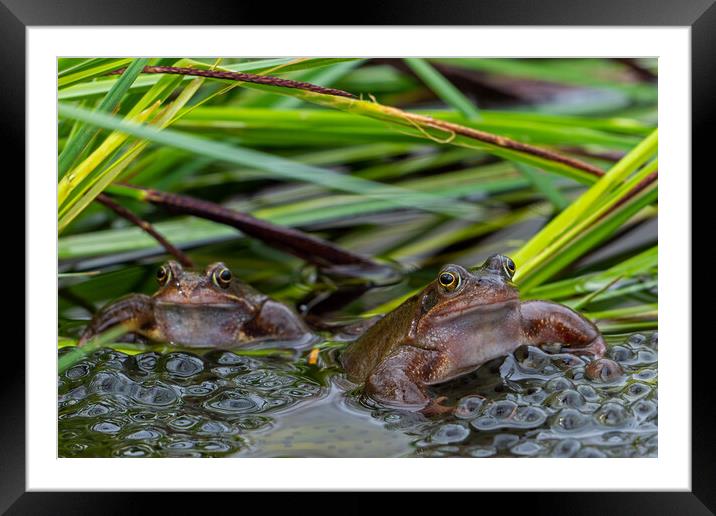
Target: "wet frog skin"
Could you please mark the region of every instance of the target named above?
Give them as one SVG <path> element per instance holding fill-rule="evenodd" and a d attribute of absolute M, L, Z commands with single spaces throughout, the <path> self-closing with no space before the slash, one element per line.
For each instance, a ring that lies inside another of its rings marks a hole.
<path fill-rule="evenodd" d="M 97 313 L 85 330 L 80 339 L 80 346 L 94 336 L 122 323 L 129 332 L 156 342 L 167 342 L 192 347 L 235 347 L 255 342 L 268 340 L 293 341 L 302 346 L 312 339 L 313 335 L 299 316 L 286 306 L 272 299 L 233 277 L 231 272 L 222 262 L 211 264 L 201 273 L 186 271 L 177 262 L 171 261 L 158 268 L 157 277 L 160 287 L 154 295 L 130 294 L 111 303 Z"/>
<path fill-rule="evenodd" d="M 449 409 L 430 399 L 425 386 L 441 383 L 474 370 L 492 359 L 509 354 L 522 345 L 539 346 L 556 343 L 563 344 L 562 351 L 601 357 L 607 348 L 596 326 L 578 313 L 563 305 L 547 301 L 520 301 L 517 287 L 511 281 L 515 268 L 513 261 L 504 255 L 493 255 L 473 273 L 458 265 L 447 265 L 423 291 L 409 299 L 374 325 L 361 337 L 347 348 L 341 359 L 349 380 L 364 385 L 364 393 L 382 403 L 427 411 Z"/>

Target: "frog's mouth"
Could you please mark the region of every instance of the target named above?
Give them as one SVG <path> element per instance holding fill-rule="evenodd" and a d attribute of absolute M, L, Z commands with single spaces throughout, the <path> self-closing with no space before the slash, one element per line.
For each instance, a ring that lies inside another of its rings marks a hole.
<path fill-rule="evenodd" d="M 437 310 L 431 314 L 431 318 L 438 320 L 448 320 L 476 315 L 488 316 L 488 314 L 493 314 L 500 311 L 511 308 L 519 302 L 519 298 L 515 298 L 499 302 L 480 302 L 470 303 L 461 308 L 456 308 L 453 306 Z"/>
<path fill-rule="evenodd" d="M 156 301 L 156 304 L 165 307 L 194 307 L 192 308 L 201 307 L 226 308 L 236 308 L 239 303 L 218 303 L 195 301 L 180 302 L 172 301 Z"/>
<path fill-rule="evenodd" d="M 206 310 L 229 311 L 244 311 L 248 313 L 257 313 L 260 311 L 262 304 L 251 305 L 247 302 L 237 298 L 235 302 L 210 302 L 198 300 L 190 300 L 180 302 L 176 301 L 155 301 L 156 305 L 165 309 L 180 310 L 185 310 L 202 311 Z"/>

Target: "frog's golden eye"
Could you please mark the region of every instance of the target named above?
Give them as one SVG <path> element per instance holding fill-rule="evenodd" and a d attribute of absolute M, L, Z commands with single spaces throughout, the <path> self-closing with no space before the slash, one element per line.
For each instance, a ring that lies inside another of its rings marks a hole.
<path fill-rule="evenodd" d="M 216 285 L 222 288 L 227 288 L 231 282 L 232 276 L 231 272 L 228 268 L 224 267 L 215 271 L 213 275 L 213 280 Z"/>
<path fill-rule="evenodd" d="M 459 284 L 459 276 L 453 272 L 445 271 L 440 273 L 438 280 L 441 286 L 450 291 L 454 290 Z"/>
<path fill-rule="evenodd" d="M 515 264 L 512 259 L 508 258 L 509 257 L 504 257 L 503 260 L 503 268 L 505 272 L 510 279 L 512 278 L 514 274 L 516 269 Z"/>
<path fill-rule="evenodd" d="M 156 278 L 159 284 L 162 286 L 166 285 L 170 280 L 171 278 L 171 269 L 165 265 L 163 265 L 157 270 L 156 274 Z"/>

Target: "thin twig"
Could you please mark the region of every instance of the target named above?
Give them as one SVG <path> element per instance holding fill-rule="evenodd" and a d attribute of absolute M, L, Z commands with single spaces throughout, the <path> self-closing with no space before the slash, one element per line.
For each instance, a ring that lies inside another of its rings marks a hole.
<path fill-rule="evenodd" d="M 187 214 L 235 227 L 245 234 L 258 239 L 275 248 L 281 248 L 294 255 L 325 270 L 339 272 L 342 267 L 356 267 L 358 273 L 371 274 L 387 278 L 396 276 L 397 271 L 391 267 L 378 263 L 367 257 L 353 253 L 325 240 L 307 234 L 298 230 L 273 224 L 242 212 L 227 208 L 218 204 L 188 196 L 128 185 L 122 185 L 143 192 L 143 200 L 177 213 Z"/>
<path fill-rule="evenodd" d="M 145 66 L 142 73 L 156 73 L 173 74 L 204 77 L 237 81 L 305 90 L 325 94 L 350 98 L 357 98 L 352 94 L 342 90 L 324 87 L 309 83 L 271 76 L 265 75 L 258 75 L 249 73 L 200 69 L 184 67 L 160 66 Z M 127 68 L 120 68 L 109 73 L 108 75 L 120 74 L 124 72 Z"/>
<path fill-rule="evenodd" d="M 385 107 L 388 111 L 393 111 L 401 118 L 437 129 L 460 135 L 504 148 L 514 150 L 566 165 L 600 177 L 604 174 L 603 170 L 586 162 L 566 156 L 550 150 L 540 148 L 501 136 L 453 123 L 435 119 L 431 117 L 405 112 L 396 108 Z M 248 73 L 165 66 L 148 66 L 143 69 L 143 73 L 161 73 L 208 77 L 305 90 L 325 94 L 356 99 L 355 95 L 341 90 L 323 87 L 309 83 L 265 75 L 259 75 Z M 126 68 L 121 68 L 108 74 L 121 74 Z"/>
<path fill-rule="evenodd" d="M 119 216 L 131 222 L 139 227 L 155 239 L 158 243 L 164 247 L 166 251 L 177 259 L 183 266 L 192 268 L 194 265 L 191 259 L 179 249 L 174 246 L 160 234 L 156 231 L 150 223 L 140 218 L 129 210 L 118 204 L 104 194 L 99 194 L 96 198 L 97 201 L 114 211 Z"/>
<path fill-rule="evenodd" d="M 406 118 L 406 114 L 411 120 L 430 127 L 454 133 L 497 146 L 529 154 L 555 162 L 561 163 L 589 173 L 597 177 L 604 175 L 604 171 L 598 167 L 577 159 L 572 158 L 556 152 L 527 144 L 505 137 L 472 128 L 422 115 L 395 110 L 400 112 L 401 117 Z"/>

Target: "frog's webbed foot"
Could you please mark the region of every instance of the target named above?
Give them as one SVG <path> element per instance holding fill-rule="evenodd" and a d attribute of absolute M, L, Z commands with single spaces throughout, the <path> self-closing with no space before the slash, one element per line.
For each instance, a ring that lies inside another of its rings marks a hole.
<path fill-rule="evenodd" d="M 109 329 L 120 324 L 124 325 L 128 333 L 150 337 L 153 330 L 153 302 L 151 297 L 141 294 L 132 294 L 109 304 L 100 310 L 93 318 L 85 329 L 80 338 L 77 346 L 83 346 L 87 341 Z"/>
<path fill-rule="evenodd" d="M 431 400 L 423 383 L 417 379 L 413 378 L 413 374 L 421 370 L 430 359 L 430 352 L 410 346 L 402 346 L 390 356 L 383 361 L 368 377 L 365 383 L 364 393 L 374 399 L 384 404 L 419 410 L 425 408 L 430 404 Z"/>
<path fill-rule="evenodd" d="M 604 340 L 596 326 L 580 314 L 566 306 L 546 301 L 529 301 L 521 303 L 520 308 L 522 319 L 522 332 L 525 343 L 540 346 L 556 342 L 563 344 L 562 351 L 577 354 L 587 354 L 598 358 L 604 355 L 606 348 Z"/>
<path fill-rule="evenodd" d="M 564 346 L 561 351 L 571 353 L 577 355 L 589 355 L 596 358 L 604 356 L 606 349 L 606 345 L 603 337 L 600 335 L 593 339 L 590 343 L 585 346 L 581 346 L 577 347 L 573 346 Z"/>
<path fill-rule="evenodd" d="M 455 406 L 443 405 L 443 402 L 448 398 L 445 396 L 441 396 L 431 400 L 427 406 L 419 411 L 424 415 L 428 417 L 439 415 L 443 415 L 450 414 L 454 413 L 457 407 Z"/>

